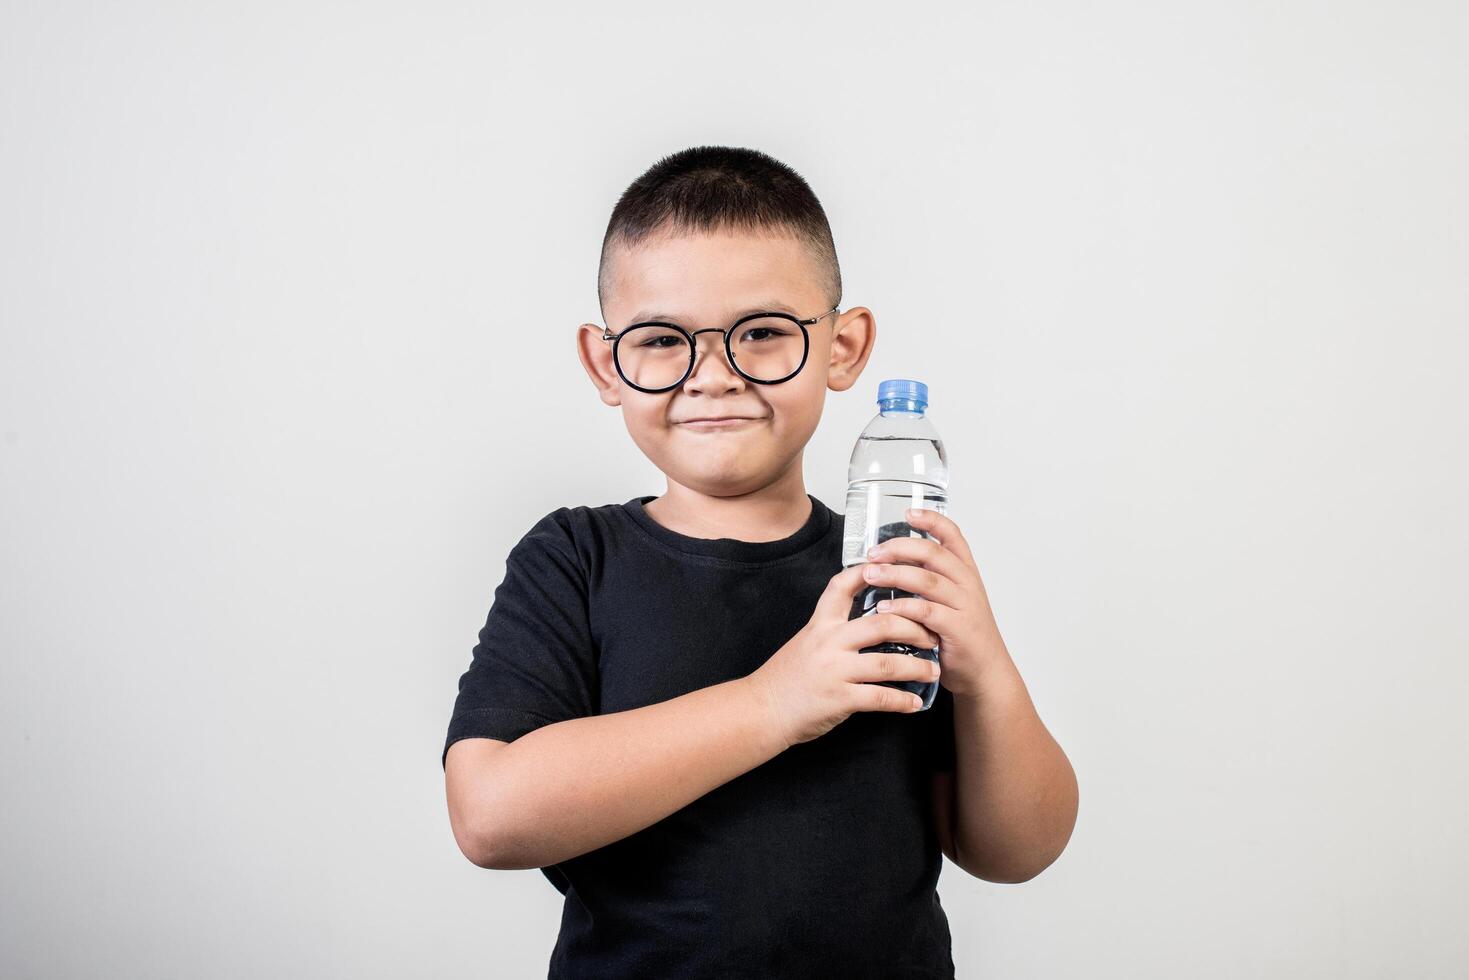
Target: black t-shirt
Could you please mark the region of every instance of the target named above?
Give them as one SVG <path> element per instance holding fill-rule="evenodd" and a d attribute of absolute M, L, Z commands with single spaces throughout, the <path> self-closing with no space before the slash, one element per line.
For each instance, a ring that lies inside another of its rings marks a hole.
<path fill-rule="evenodd" d="M 933 771 L 954 768 L 952 695 L 941 686 L 932 708 L 918 714 L 859 710 L 820 738 L 796 745 L 637 833 L 541 871 L 565 897 L 560 932 L 550 963 L 550 977 L 813 977 L 951 978 L 954 971 L 948 922 L 935 888 L 942 864 L 931 798 Z M 444 749 L 462 737 L 489 737 L 509 741 L 552 722 L 646 706 L 752 673 L 806 624 L 831 577 L 841 570 L 842 517 L 809 493 L 812 509 L 804 526 L 785 539 L 762 542 L 687 537 L 657 523 L 643 509 L 651 496 L 595 507 L 559 508 L 538 521 L 512 550 L 468 670 L 462 675 Z"/>

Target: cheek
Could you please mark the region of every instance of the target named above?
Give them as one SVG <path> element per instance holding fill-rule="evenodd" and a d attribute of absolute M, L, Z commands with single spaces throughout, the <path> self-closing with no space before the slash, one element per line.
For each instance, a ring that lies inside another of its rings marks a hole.
<path fill-rule="evenodd" d="M 667 414 L 667 399 L 638 392 L 624 386 L 622 406 L 623 414 L 628 423 L 644 427 L 655 424 L 662 425 Z"/>
<path fill-rule="evenodd" d="M 794 380 L 778 387 L 786 390 L 769 392 L 766 397 L 771 405 L 777 427 L 783 430 L 807 430 L 820 420 L 823 404 L 823 387 L 821 383 L 814 384 L 808 383 L 797 386 Z"/>
<path fill-rule="evenodd" d="M 667 432 L 659 422 L 652 420 L 641 420 L 625 413 L 624 421 L 627 432 L 634 445 L 647 457 L 655 462 L 663 459 L 669 450 L 674 436 Z"/>
<path fill-rule="evenodd" d="M 625 398 L 622 407 L 622 414 L 625 427 L 638 445 L 643 446 L 669 438 L 669 426 L 666 421 L 666 409 L 661 405 L 655 403 L 651 404 L 645 399 L 630 400 Z"/>

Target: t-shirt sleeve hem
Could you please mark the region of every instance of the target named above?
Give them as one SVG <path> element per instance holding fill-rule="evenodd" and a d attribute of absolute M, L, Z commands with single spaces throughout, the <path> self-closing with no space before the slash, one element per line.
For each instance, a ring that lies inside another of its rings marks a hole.
<path fill-rule="evenodd" d="M 446 769 L 448 748 L 455 742 L 464 738 L 475 737 L 493 738 L 509 742 L 552 722 L 538 715 L 513 709 L 492 707 L 469 710 L 454 716 L 451 720 L 441 756 L 441 767 Z"/>

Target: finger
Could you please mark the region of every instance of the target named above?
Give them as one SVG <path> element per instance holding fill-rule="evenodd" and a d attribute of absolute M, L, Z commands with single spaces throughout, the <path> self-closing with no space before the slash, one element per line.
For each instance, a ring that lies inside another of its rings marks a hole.
<path fill-rule="evenodd" d="M 950 578 L 920 566 L 879 563 L 868 563 L 863 576 L 867 583 L 887 588 L 895 588 L 929 598 L 956 609 L 961 609 L 970 604 L 964 590 Z"/>
<path fill-rule="evenodd" d="M 953 552 L 963 561 L 978 572 L 978 567 L 971 549 L 957 524 L 949 516 L 927 508 L 908 511 L 907 518 L 910 524 L 914 528 L 934 535 L 943 547 Z"/>
<path fill-rule="evenodd" d="M 896 537 L 884 542 L 868 553 L 867 557 L 870 562 L 893 563 L 902 562 L 927 568 L 948 578 L 957 583 L 973 582 L 977 577 L 977 572 L 955 553 L 938 542 L 927 538 L 911 537 Z"/>
<path fill-rule="evenodd" d="M 849 644 L 852 649 L 875 646 L 883 642 L 897 642 L 930 649 L 940 645 L 940 638 L 929 628 L 913 620 L 895 613 L 874 614 L 864 615 L 850 622 L 842 636 L 843 644 Z"/>
<path fill-rule="evenodd" d="M 899 653 L 855 653 L 848 679 L 857 682 L 896 681 L 926 682 L 938 679 L 941 672 L 938 663 L 914 655 Z"/>
<path fill-rule="evenodd" d="M 818 600 L 815 613 L 828 618 L 847 619 L 851 612 L 853 602 L 857 593 L 867 586 L 862 573 L 867 563 L 863 563 L 850 566 L 832 576 L 827 586 Z"/>
<path fill-rule="evenodd" d="M 874 711 L 883 711 L 908 713 L 920 710 L 922 706 L 922 700 L 917 695 L 893 688 L 871 683 L 856 683 L 847 685 L 851 693 L 853 710 Z"/>
<path fill-rule="evenodd" d="M 875 615 L 896 615 L 923 625 L 931 636 L 937 637 L 933 645 L 939 645 L 939 637 L 946 634 L 953 635 L 957 632 L 955 619 L 957 610 L 922 596 L 914 596 L 884 600 L 890 603 L 886 613 L 879 613 Z"/>

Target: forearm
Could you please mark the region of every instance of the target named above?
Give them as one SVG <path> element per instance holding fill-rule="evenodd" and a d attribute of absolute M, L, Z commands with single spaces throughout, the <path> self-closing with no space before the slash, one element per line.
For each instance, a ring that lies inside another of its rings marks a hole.
<path fill-rule="evenodd" d="M 479 803 L 490 830 L 485 846 L 492 867 L 504 869 L 538 868 L 560 862 L 629 836 L 671 814 L 719 786 L 769 760 L 787 747 L 765 721 L 768 715 L 758 690 L 744 677 L 641 708 L 559 722 L 528 733 L 507 745 Z"/>
<path fill-rule="evenodd" d="M 954 834 L 957 862 L 973 875 L 995 882 L 1018 882 L 1030 879 L 1050 865 L 1066 846 L 1074 826 L 1079 801 L 1076 777 L 1067 757 L 1041 721 L 1020 675 L 1007 655 L 981 693 L 971 696 L 955 695 L 956 776 Z"/>

